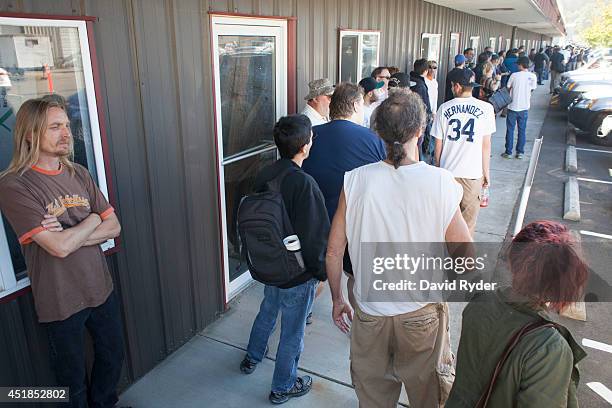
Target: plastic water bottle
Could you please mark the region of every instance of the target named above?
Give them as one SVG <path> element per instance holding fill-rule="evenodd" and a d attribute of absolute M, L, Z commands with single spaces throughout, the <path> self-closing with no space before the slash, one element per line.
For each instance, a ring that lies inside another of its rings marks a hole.
<path fill-rule="evenodd" d="M 489 203 L 489 187 L 483 187 L 481 190 L 481 196 L 480 194 L 481 199 L 480 203 L 480 207 L 488 207 Z"/>

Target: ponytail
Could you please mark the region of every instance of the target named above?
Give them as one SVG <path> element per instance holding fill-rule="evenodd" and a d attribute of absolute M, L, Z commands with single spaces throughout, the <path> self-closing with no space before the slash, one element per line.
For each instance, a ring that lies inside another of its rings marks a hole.
<path fill-rule="evenodd" d="M 426 116 L 425 106 L 421 99 L 417 94 L 406 89 L 399 89 L 390 94 L 390 96 L 376 108 L 375 114 L 373 120 L 373 127 L 381 138 L 385 143 L 387 154 L 387 160 L 391 162 L 396 169 L 400 167 L 402 161 L 406 159 L 408 155 L 404 148 L 406 143 L 420 136 L 425 126 Z"/>
<path fill-rule="evenodd" d="M 398 141 L 396 141 L 391 144 L 388 144 L 388 150 L 387 148 L 388 153 L 387 158 L 392 162 L 393 166 L 397 169 L 402 161 L 406 156 L 406 152 L 405 152 L 403 144 Z"/>

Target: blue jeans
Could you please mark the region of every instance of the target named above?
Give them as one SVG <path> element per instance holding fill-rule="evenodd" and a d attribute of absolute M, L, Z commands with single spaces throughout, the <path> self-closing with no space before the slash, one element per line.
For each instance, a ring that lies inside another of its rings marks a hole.
<path fill-rule="evenodd" d="M 266 285 L 264 291 L 264 295 L 259 312 L 253 324 L 247 349 L 247 357 L 254 362 L 260 362 L 264 358 L 269 338 L 275 327 L 279 310 L 281 313 L 281 331 L 271 389 L 274 392 L 287 392 L 292 388 L 297 378 L 297 369 L 300 356 L 304 346 L 304 335 L 307 315 L 315 296 L 316 287 L 318 280 L 312 279 L 302 284 L 288 289 L 283 289 Z"/>
<path fill-rule="evenodd" d="M 519 111 L 515 111 L 508 109 L 506 120 L 506 138 L 505 151 L 508 155 L 512 154 L 514 138 L 514 133 L 515 125 L 518 125 L 518 138 L 516 146 L 516 154 L 523 154 L 526 140 L 526 126 L 528 118 L 528 110 Z"/>
<path fill-rule="evenodd" d="M 542 84 L 543 72 L 544 68 L 543 67 L 541 68 L 536 68 L 535 71 L 537 78 L 537 84 L 540 85 Z"/>
<path fill-rule="evenodd" d="M 118 303 L 114 291 L 102 305 L 92 308 L 88 308 L 76 313 L 65 320 L 43 323 L 48 333 L 50 355 L 52 367 L 55 373 L 58 385 L 69 387 L 70 401 L 66 406 L 76 408 L 112 408 L 118 400 L 116 389 L 121 373 L 123 362 L 123 332 Z M 89 388 L 86 382 L 85 338 L 85 329 L 89 332 L 92 338 L 94 347 L 94 361 Z"/>

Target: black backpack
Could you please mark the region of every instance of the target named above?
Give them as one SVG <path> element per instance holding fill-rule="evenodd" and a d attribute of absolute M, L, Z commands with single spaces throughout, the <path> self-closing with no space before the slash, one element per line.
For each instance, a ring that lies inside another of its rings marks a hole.
<path fill-rule="evenodd" d="M 293 229 L 280 190 L 281 184 L 285 176 L 296 169 L 289 167 L 281 172 L 273 179 L 267 182 L 265 190 L 243 197 L 239 205 L 237 217 L 237 228 L 240 241 L 240 250 L 242 258 L 246 260 L 251 276 L 256 280 L 267 285 L 280 286 L 289 282 L 303 273 L 305 269 L 298 261 L 299 254 L 287 250 L 283 242 L 284 238 L 294 234 Z"/>

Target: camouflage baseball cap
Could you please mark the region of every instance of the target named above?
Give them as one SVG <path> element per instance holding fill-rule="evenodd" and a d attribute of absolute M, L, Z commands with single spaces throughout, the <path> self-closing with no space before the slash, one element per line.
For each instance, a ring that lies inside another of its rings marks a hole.
<path fill-rule="evenodd" d="M 329 95 L 333 94 L 334 90 L 334 86 L 329 79 L 325 78 L 310 81 L 308 85 L 309 87 L 309 92 L 304 99 L 307 100 L 313 99 L 321 95 Z"/>

